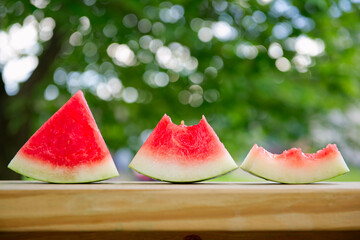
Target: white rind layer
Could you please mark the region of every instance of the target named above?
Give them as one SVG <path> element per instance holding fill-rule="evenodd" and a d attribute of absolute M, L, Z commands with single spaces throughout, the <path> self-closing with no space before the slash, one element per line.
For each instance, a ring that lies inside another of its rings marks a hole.
<path fill-rule="evenodd" d="M 332 178 L 350 171 L 340 153 L 337 154 L 333 157 L 323 160 L 309 160 L 311 163 L 300 166 L 290 166 L 290 165 L 273 158 L 268 155 L 263 155 L 253 154 L 251 150 L 240 167 L 244 170 L 262 178 L 273 181 L 284 183 L 309 183 L 316 182 Z"/>
<path fill-rule="evenodd" d="M 74 167 L 63 167 L 59 166 L 57 167 L 42 161 L 33 160 L 23 155 L 18 153 L 9 164 L 8 167 L 14 171 L 25 176 L 39 180 L 47 182 L 58 183 L 76 183 L 93 182 L 107 179 L 119 176 L 119 174 L 113 161 L 111 156 L 106 157 L 98 163 L 92 164 L 91 166 L 87 165 L 83 165 Z"/>
<path fill-rule="evenodd" d="M 165 159 L 161 157 L 150 154 L 147 150 L 140 149 L 130 164 L 129 167 L 140 173 L 155 179 L 171 182 L 194 182 L 209 179 L 226 173 L 238 168 L 238 167 L 230 155 L 227 151 L 217 158 L 209 159 L 203 162 L 199 161 L 193 161 L 192 163 L 180 164 L 182 161 L 173 157 L 170 159 Z M 181 156 L 177 157 L 181 159 Z"/>

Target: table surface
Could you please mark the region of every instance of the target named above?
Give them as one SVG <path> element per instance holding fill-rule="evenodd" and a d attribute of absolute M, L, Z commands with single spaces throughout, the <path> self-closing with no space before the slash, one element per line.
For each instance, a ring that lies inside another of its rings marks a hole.
<path fill-rule="evenodd" d="M 297 185 L 291 185 L 272 183 L 218 183 L 174 184 L 158 182 L 104 182 L 88 184 L 52 184 L 30 181 L 0 181 L 0 231 L 181 231 L 263 231 L 360 230 L 360 182 L 324 183 Z"/>

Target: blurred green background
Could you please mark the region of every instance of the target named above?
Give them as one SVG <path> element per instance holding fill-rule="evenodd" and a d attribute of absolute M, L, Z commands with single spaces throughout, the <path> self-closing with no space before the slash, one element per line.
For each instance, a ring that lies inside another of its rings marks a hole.
<path fill-rule="evenodd" d="M 37 129 L 78 90 L 82 89 L 107 144 L 122 175 L 121 179 L 135 179 L 127 165 L 165 112 L 178 125 L 182 119 L 188 125 L 197 124 L 204 114 L 235 160 L 240 164 L 252 145 L 256 143 L 275 153 L 294 147 L 300 147 L 306 152 L 314 152 L 330 143 L 336 143 L 352 171 L 333 180 L 353 182 L 360 179 L 360 0 L 307 0 L 301 1 L 279 0 L 235 1 L 201 0 L 154 1 L 146 0 L 85 0 L 79 1 L 61 0 L 41 0 L 9 1 L 0 0 L 0 119 L 1 123 L 0 162 L 0 179 L 17 179 L 21 177 L 7 169 L 7 165 L 18 150 Z M 257 181 L 240 170 L 216 179 L 220 181 Z"/>

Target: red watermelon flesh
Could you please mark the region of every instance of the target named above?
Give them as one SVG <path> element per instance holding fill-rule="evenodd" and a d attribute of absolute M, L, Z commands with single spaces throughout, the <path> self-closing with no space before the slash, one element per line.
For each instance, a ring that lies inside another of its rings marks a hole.
<path fill-rule="evenodd" d="M 181 126 L 172 123 L 170 118 L 165 114 L 152 133 L 140 149 L 130 164 L 130 167 L 139 172 L 155 179 L 172 182 L 189 182 L 200 181 L 218 176 L 226 173 L 237 168 L 236 164 L 209 124 L 207 122 L 204 115 L 199 124 L 192 126 L 187 126 L 182 122 Z"/>
<path fill-rule="evenodd" d="M 310 183 L 328 179 L 348 172 L 349 170 L 341 154 L 335 144 L 330 144 L 325 148 L 314 153 L 303 153 L 301 149 L 297 148 L 293 148 L 285 151 L 281 154 L 273 154 L 255 144 L 248 154 L 241 166 L 242 169 L 262 178 L 277 182 L 288 183 Z"/>
<path fill-rule="evenodd" d="M 38 130 L 25 144 L 19 151 L 10 163 L 8 167 L 16 172 L 29 177 L 47 182 L 62 183 L 69 183 L 90 182 L 102 180 L 118 176 L 118 173 L 109 151 L 105 143 L 89 108 L 82 92 L 79 91 L 46 122 Z"/>

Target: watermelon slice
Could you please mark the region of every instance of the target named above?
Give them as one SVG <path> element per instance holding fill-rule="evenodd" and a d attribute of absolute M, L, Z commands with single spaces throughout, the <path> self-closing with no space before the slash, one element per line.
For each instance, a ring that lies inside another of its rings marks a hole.
<path fill-rule="evenodd" d="M 172 123 L 170 118 L 165 114 L 152 133 L 137 153 L 129 166 L 131 168 L 140 173 L 155 179 L 171 182 L 194 182 L 209 179 L 224 174 L 237 168 L 236 164 L 209 124 L 203 116 L 199 124 L 192 126 L 186 126 L 183 121 L 180 126 Z"/>
<path fill-rule="evenodd" d="M 281 154 L 273 154 L 260 147 L 255 144 L 248 154 L 244 161 L 240 167 L 244 170 L 264 179 L 284 183 L 310 183 L 328 179 L 348 172 L 349 170 L 341 154 L 338 150 L 335 144 L 329 144 L 327 147 L 312 154 L 304 153 L 299 148 L 295 148 L 285 151 Z"/>
<path fill-rule="evenodd" d="M 93 117 L 82 92 L 78 91 L 73 97 L 50 118 L 25 144 L 19 151 L 8 166 L 12 170 L 28 177 L 48 182 L 61 183 L 69 183 L 92 182 L 106 179 L 118 176 L 117 170 L 110 154 Z"/>

